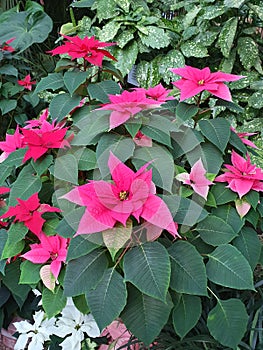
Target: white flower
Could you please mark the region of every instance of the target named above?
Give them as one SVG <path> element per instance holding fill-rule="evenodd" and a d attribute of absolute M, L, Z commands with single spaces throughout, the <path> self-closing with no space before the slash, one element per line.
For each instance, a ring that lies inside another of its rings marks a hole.
<path fill-rule="evenodd" d="M 61 313 L 61 317 L 59 317 L 56 323 L 57 328 L 54 334 L 60 337 L 65 339 L 60 345 L 63 350 L 73 349 L 76 350 L 81 350 L 81 343 L 84 338 L 84 333 L 93 338 L 98 337 L 101 333 L 92 315 L 91 314 L 85 315 L 80 312 L 75 306 L 71 298 L 68 297 L 67 304 Z M 65 336 L 70 335 L 67 337 Z"/>
<path fill-rule="evenodd" d="M 32 324 L 27 321 L 14 322 L 16 329 L 20 334 L 15 345 L 14 350 L 24 350 L 29 339 L 31 340 L 28 346 L 28 350 L 43 350 L 43 345 L 45 341 L 50 340 L 50 335 L 54 334 L 55 326 L 55 318 L 48 319 L 44 319 L 45 315 L 44 311 L 39 311 L 34 314 L 33 318 L 35 322 Z"/>

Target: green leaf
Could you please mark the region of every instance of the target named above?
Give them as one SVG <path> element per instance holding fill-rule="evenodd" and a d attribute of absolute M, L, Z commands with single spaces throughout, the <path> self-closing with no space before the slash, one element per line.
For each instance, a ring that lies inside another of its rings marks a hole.
<path fill-rule="evenodd" d="M 214 195 L 216 202 L 217 205 L 220 205 L 228 203 L 233 201 L 237 198 L 237 194 L 232 191 L 226 187 L 226 184 L 216 183 L 211 189 L 211 193 Z"/>
<path fill-rule="evenodd" d="M 4 100 L 0 101 L 0 109 L 3 115 L 15 109 L 17 105 L 17 101 L 12 99 L 2 99 Z"/>
<path fill-rule="evenodd" d="M 235 147 L 235 148 L 243 153 L 243 155 L 246 155 L 247 151 L 247 149 L 245 145 L 238 136 L 235 132 L 231 131 L 231 134 L 229 142 L 231 145 Z"/>
<path fill-rule="evenodd" d="M 110 174 L 108 163 L 110 152 L 111 152 L 118 158 L 123 162 L 124 162 L 132 156 L 135 148 L 135 145 L 132 139 L 122 136 L 111 134 L 104 134 L 99 141 L 96 152 L 97 162 L 99 168 L 103 179 Z"/>
<path fill-rule="evenodd" d="M 20 148 L 10 154 L 7 159 L 4 160 L 3 164 L 7 166 L 11 167 L 15 166 L 16 168 L 22 165 L 24 156 L 26 152 L 26 149 L 24 148 Z"/>
<path fill-rule="evenodd" d="M 128 291 L 128 301 L 126 306 L 124 310 L 121 315 L 121 318 L 127 327 L 132 333 L 136 337 L 147 345 L 149 345 L 157 337 L 167 321 L 172 307 L 172 303 L 169 294 L 168 295 L 166 302 L 162 302 L 149 296 L 142 293 L 132 286 Z"/>
<path fill-rule="evenodd" d="M 19 198 L 25 200 L 29 198 L 32 195 L 37 192 L 41 189 L 42 183 L 40 179 L 36 174 L 35 176 L 35 171 L 31 165 L 32 164 L 28 164 L 22 169 L 17 178 L 15 182 L 13 183 L 9 198 L 9 206 L 13 206 L 17 204 L 17 200 L 15 199 Z"/>
<path fill-rule="evenodd" d="M 72 238 L 73 236 L 76 232 L 77 231 L 80 220 L 84 213 L 85 208 L 83 207 L 79 207 L 69 212 L 63 213 L 64 217 L 60 222 L 56 229 L 58 234 L 66 238 Z M 61 205 L 59 206 L 63 209 Z"/>
<path fill-rule="evenodd" d="M 134 155 L 132 159 L 132 162 L 135 166 L 137 170 L 142 166 L 149 162 L 153 161 L 150 166 L 152 167 L 153 175 L 153 181 L 157 186 L 162 188 L 171 193 L 174 176 L 174 165 L 172 155 L 163 147 L 155 144 L 151 147 L 143 147 L 135 149 Z"/>
<path fill-rule="evenodd" d="M 121 32 L 116 38 L 116 42 L 117 42 L 119 47 L 122 49 L 124 48 L 126 44 L 130 42 L 134 37 L 134 29 L 126 29 L 126 30 Z"/>
<path fill-rule="evenodd" d="M 182 52 L 185 57 L 194 57 L 201 58 L 206 57 L 208 56 L 208 52 L 206 47 L 201 44 L 199 44 L 194 41 L 187 41 L 182 44 L 181 47 Z"/>
<path fill-rule="evenodd" d="M 251 3 L 249 3 L 248 6 L 259 18 L 262 22 L 263 18 L 263 11 L 262 6 L 258 6 Z"/>
<path fill-rule="evenodd" d="M 66 71 L 64 75 L 64 83 L 70 94 L 72 96 L 75 91 L 79 86 L 85 82 L 88 76 L 88 74 L 85 70 L 85 72 L 77 71 Z"/>
<path fill-rule="evenodd" d="M 97 166 L 97 164 L 96 153 L 92 150 L 88 148 L 81 148 L 75 152 L 74 155 L 78 160 L 78 169 L 84 171 L 92 170 L 96 168 Z"/>
<path fill-rule="evenodd" d="M 152 48 L 157 49 L 164 48 L 168 46 L 170 42 L 170 39 L 168 35 L 164 30 L 164 29 L 154 26 L 146 26 L 148 35 L 145 35 L 139 31 L 138 33 L 141 39 L 143 44 Z"/>
<path fill-rule="evenodd" d="M 81 98 L 81 96 L 75 95 L 71 96 L 70 94 L 66 93 L 63 93 L 56 95 L 52 100 L 49 107 L 49 111 L 52 119 L 57 119 L 55 120 L 60 121 L 66 116 L 76 107 L 80 104 Z"/>
<path fill-rule="evenodd" d="M 31 160 L 31 164 L 32 166 L 35 170 L 40 177 L 44 172 L 46 172 L 49 167 L 53 162 L 53 157 L 52 155 L 48 155 L 43 158 L 38 159 L 35 161 Z"/>
<path fill-rule="evenodd" d="M 244 227 L 241 231 L 239 235 L 239 236 L 234 239 L 233 244 L 243 255 L 246 258 L 250 265 L 252 270 L 255 268 L 259 260 L 261 252 L 261 243 L 260 241 L 257 233 L 253 228 L 249 227 Z"/>
<path fill-rule="evenodd" d="M 87 113 L 86 117 L 81 120 L 77 125 L 80 129 L 80 130 L 71 143 L 71 145 L 78 146 L 84 146 L 92 144 L 95 144 L 98 136 L 109 129 L 109 115 L 110 115 L 109 111 L 94 111 Z"/>
<path fill-rule="evenodd" d="M 132 138 L 134 138 L 140 129 L 142 124 L 140 120 L 134 119 L 130 119 L 124 124 L 127 131 L 128 131 Z"/>
<path fill-rule="evenodd" d="M 255 41 L 250 37 L 240 37 L 238 40 L 238 45 L 237 47 L 239 56 L 242 63 L 242 64 L 246 70 L 250 70 L 252 68 L 251 67 L 255 66 L 259 58 L 258 47 Z"/>
<path fill-rule="evenodd" d="M 120 93 L 120 88 L 118 84 L 112 80 L 106 80 L 104 81 L 99 83 L 89 84 L 87 88 L 91 99 L 94 99 L 103 103 L 108 103 L 109 99 L 108 95 L 110 94 L 114 95 Z"/>
<path fill-rule="evenodd" d="M 33 263 L 27 260 L 25 260 L 20 264 L 21 273 L 19 281 L 20 284 L 29 284 L 31 285 L 36 284 L 39 282 L 40 278 L 40 269 L 42 265 Z"/>
<path fill-rule="evenodd" d="M 183 102 L 179 102 L 179 103 L 176 108 L 176 125 L 180 125 L 179 126 L 190 119 L 196 115 L 198 111 L 198 107 L 194 105 L 191 105 L 187 103 Z"/>
<path fill-rule="evenodd" d="M 195 149 L 196 148 L 200 148 L 200 146 L 199 146 L 204 140 L 200 132 L 188 127 L 183 127 L 181 128 L 183 129 L 178 132 L 173 133 L 172 136 L 173 151 L 172 151 L 174 158 L 177 158 Z"/>
<path fill-rule="evenodd" d="M 191 295 L 182 294 L 180 297 L 179 302 L 175 307 L 172 314 L 173 320 L 173 325 L 176 332 L 181 338 L 184 338 L 187 333 L 195 326 L 201 315 L 202 308 L 201 307 L 201 301 L 200 297 Z"/>
<path fill-rule="evenodd" d="M 12 257 L 22 252 L 25 243 L 24 242 L 24 238 L 28 231 L 28 229 L 23 223 L 19 222 L 17 223 L 13 223 L 10 227 L 8 231 L 8 238 L 2 253 L 1 259 Z"/>
<path fill-rule="evenodd" d="M 219 35 L 218 41 L 218 45 L 219 45 L 223 55 L 228 58 L 232 48 L 233 43 L 236 33 L 238 21 L 238 18 L 234 17 L 227 19 Z"/>
<path fill-rule="evenodd" d="M 79 235 L 77 236 L 72 238 L 70 241 L 69 248 L 68 246 L 67 261 L 68 261 L 79 258 L 79 257 L 84 256 L 88 254 L 97 248 L 98 248 L 98 245 L 94 244 L 90 239 L 89 235 Z"/>
<path fill-rule="evenodd" d="M 253 281 L 253 277 L 251 268 L 248 262 L 238 249 L 231 245 L 225 244 L 226 245 L 221 245 L 215 249 L 212 253 L 208 254 L 209 260 L 206 266 L 207 270 L 207 275 L 210 280 L 215 283 L 226 287 L 244 290 L 249 289 L 254 291 Z"/>
<path fill-rule="evenodd" d="M 25 301 L 28 295 L 32 288 L 28 285 L 25 285 L 19 284 L 20 272 L 20 263 L 18 260 L 13 262 L 10 264 L 6 265 L 5 274 L 2 278 L 2 283 L 11 291 L 12 295 L 20 308 L 21 308 Z"/>
<path fill-rule="evenodd" d="M 202 257 L 201 256 L 193 245 L 187 242 L 183 241 L 176 241 L 172 246 L 168 248 L 168 252 L 170 256 L 172 269 L 170 287 L 174 290 L 179 293 L 183 293 L 197 295 L 207 295 L 207 280 L 205 268 Z"/>
<path fill-rule="evenodd" d="M 224 220 L 227 224 L 231 226 L 234 232 L 237 234 L 239 233 L 241 229 L 244 224 L 243 220 L 240 217 L 237 212 L 235 208 L 230 205 L 224 205 L 226 206 L 221 206 L 217 208 L 212 210 L 212 214 Z"/>
<path fill-rule="evenodd" d="M 46 288 L 43 289 L 42 294 L 42 302 L 43 308 L 49 319 L 50 318 L 60 313 L 65 306 L 66 304 L 66 298 L 63 294 L 63 290 L 61 286 L 57 286 L 54 291 L 52 291 Z"/>
<path fill-rule="evenodd" d="M 171 269 L 169 258 L 167 251 L 164 246 L 157 242 L 150 242 L 131 249 L 125 254 L 123 263 L 125 278 L 125 280 L 130 282 L 138 288 L 143 293 L 154 298 L 165 301 L 169 285 Z"/>
<path fill-rule="evenodd" d="M 237 234 L 227 222 L 222 219 L 221 218 L 214 215 L 209 215 L 209 216 L 197 225 L 196 229 L 200 234 L 201 237 L 204 242 L 213 246 L 217 246 L 222 244 L 229 243 L 233 238 L 237 236 Z"/>
<path fill-rule="evenodd" d="M 98 284 L 95 289 L 91 290 L 86 293 L 87 302 L 92 314 L 94 317 L 101 331 L 102 330 L 120 315 L 126 304 L 127 294 L 126 285 L 123 278 L 114 268 L 109 268 L 105 273 L 103 277 Z"/>
<path fill-rule="evenodd" d="M 213 144 L 206 142 L 197 147 L 186 155 L 189 163 L 193 164 L 201 157 L 202 162 L 207 170 L 208 173 L 218 174 L 223 162 L 222 153 L 217 147 L 216 148 Z"/>
<path fill-rule="evenodd" d="M 263 104 L 262 100 L 263 96 L 262 91 L 258 91 L 254 93 L 249 97 L 248 101 L 248 105 L 256 109 L 260 109 L 263 108 Z"/>
<path fill-rule="evenodd" d="M 18 70 L 11 64 L 6 64 L 1 67 L 0 68 L 0 74 L 3 75 L 8 75 L 18 77 Z"/>
<path fill-rule="evenodd" d="M 98 19 L 100 23 L 103 19 L 114 18 L 118 13 L 116 7 L 116 5 L 115 0 L 109 0 L 106 2 L 103 0 L 95 0 L 93 6 L 92 5 L 92 10 L 96 9 Z"/>
<path fill-rule="evenodd" d="M 230 125 L 228 121 L 222 118 L 215 118 L 217 119 L 207 120 L 202 120 L 199 122 L 199 126 L 202 133 L 206 138 L 216 146 L 217 146 L 219 150 L 223 153 L 230 138 Z"/>
<path fill-rule="evenodd" d="M 88 254 L 79 258 L 69 261 L 66 272 L 64 282 L 64 292 L 66 296 L 73 296 L 80 295 L 86 293 L 92 289 L 94 289 L 102 278 L 108 266 L 108 261 L 104 250 L 96 249 Z"/>
<path fill-rule="evenodd" d="M 203 220 L 209 213 L 201 206 L 194 201 L 180 196 L 172 195 L 167 196 L 162 196 L 162 198 L 168 206 L 173 217 L 175 222 L 183 225 L 192 227 L 197 223 Z"/>
<path fill-rule="evenodd" d="M 71 7 L 75 7 L 79 8 L 86 7 L 90 7 L 94 4 L 95 0 L 79 0 L 81 1 L 74 2 L 70 4 Z"/>
<path fill-rule="evenodd" d="M 34 92 L 35 94 L 41 91 L 50 89 L 54 91 L 63 87 L 64 86 L 63 75 L 62 73 L 50 73 L 45 77 L 41 78 L 40 82 L 37 84 Z"/>
<path fill-rule="evenodd" d="M 57 157 L 54 166 L 54 174 L 55 178 L 72 183 L 73 184 L 78 185 L 78 162 L 74 155 L 70 154 L 65 154 Z"/>
<path fill-rule="evenodd" d="M 132 220 L 128 219 L 125 227 L 121 224 L 117 224 L 111 229 L 106 230 L 102 232 L 103 240 L 105 244 L 111 255 L 113 262 L 117 253 L 125 244 L 130 238 L 132 233 Z"/>
<path fill-rule="evenodd" d="M 122 49 L 114 49 L 113 47 L 112 53 L 113 55 L 117 60 L 116 64 L 115 62 L 114 64 L 117 69 L 119 69 L 123 76 L 127 75 L 131 70 L 136 61 L 138 53 L 138 47 L 137 42 L 134 40 L 130 42 Z"/>
<path fill-rule="evenodd" d="M 241 300 L 232 298 L 227 300 L 217 300 L 217 304 L 210 312 L 208 316 L 207 324 L 209 331 L 214 338 L 219 341 L 222 345 L 230 347 L 232 349 L 236 349 L 238 345 L 243 337 L 247 327 L 248 320 L 248 316 L 244 305 Z"/>
<path fill-rule="evenodd" d="M 0 23 L 2 24 L 0 27 L 0 33 L 1 41 L 4 42 L 11 38 L 16 38 L 12 43 L 12 47 L 20 50 L 20 52 L 26 49 L 34 43 L 40 43 L 45 40 L 52 29 L 53 24 L 51 19 L 46 13 L 41 11 L 34 12 L 32 11 L 29 15 L 29 11 L 23 11 L 19 12 L 10 12 L 0 17 Z"/>

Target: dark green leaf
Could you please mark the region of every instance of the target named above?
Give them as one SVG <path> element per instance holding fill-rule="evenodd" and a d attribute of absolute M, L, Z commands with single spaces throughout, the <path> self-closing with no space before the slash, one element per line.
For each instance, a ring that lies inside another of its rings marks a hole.
<path fill-rule="evenodd" d="M 0 109 L 3 115 L 15 109 L 17 105 L 17 101 L 12 99 L 2 99 L 2 101 L 0 101 Z"/>
<path fill-rule="evenodd" d="M 50 89 L 54 91 L 64 86 L 63 75 L 62 73 L 49 73 L 45 78 L 44 76 L 36 86 L 34 93 L 37 93 L 41 91 Z"/>
<path fill-rule="evenodd" d="M 63 294 L 63 290 L 61 286 L 57 286 L 54 291 L 52 291 L 46 288 L 43 289 L 42 294 L 42 302 L 43 308 L 49 319 L 50 318 L 60 313 L 65 306 L 66 304 L 66 299 Z"/>
<path fill-rule="evenodd" d="M 106 271 L 103 277 L 98 284 L 95 289 L 91 290 L 86 293 L 87 302 L 92 314 L 94 317 L 101 331 L 102 330 L 120 315 L 126 304 L 127 294 L 126 286 L 123 277 L 113 268 Z"/>
<path fill-rule="evenodd" d="M 72 96 L 75 91 L 79 86 L 85 82 L 88 76 L 88 74 L 87 72 L 75 71 L 66 71 L 64 75 L 64 83 L 70 94 Z"/>
<path fill-rule="evenodd" d="M 79 105 L 81 100 L 81 96 L 75 95 L 71 96 L 70 94 L 66 93 L 63 93 L 56 95 L 52 100 L 49 107 L 49 111 L 52 119 L 57 119 L 55 120 L 60 121 L 67 115 L 76 107 Z"/>
<path fill-rule="evenodd" d="M 173 318 L 173 325 L 176 332 L 183 339 L 187 333 L 194 327 L 201 315 L 202 308 L 201 307 L 201 298 L 196 296 L 183 294 L 180 297 L 179 303 L 175 307 L 172 314 Z"/>
<path fill-rule="evenodd" d="M 22 252 L 25 243 L 24 242 L 24 238 L 27 232 L 28 232 L 28 229 L 23 223 L 19 222 L 17 223 L 13 223 L 10 227 L 7 234 L 8 234 L 8 238 L 3 251 L 2 254 L 1 259 L 12 257 Z"/>
<path fill-rule="evenodd" d="M 212 253 L 208 254 L 209 260 L 206 266 L 207 270 L 207 275 L 210 280 L 215 283 L 226 287 L 238 289 L 247 289 L 254 290 L 253 281 L 253 277 L 251 268 L 248 262 L 238 249 L 231 245 L 225 244 L 226 245 L 221 245 L 215 249 Z"/>
<path fill-rule="evenodd" d="M 88 254 L 97 248 L 99 246 L 90 241 L 90 239 L 89 235 L 78 235 L 80 236 L 73 237 L 70 241 L 69 248 L 68 246 L 67 261 L 68 261 L 84 256 Z"/>
<path fill-rule="evenodd" d="M 229 122 L 222 118 L 215 118 L 217 119 L 207 120 L 201 120 L 199 123 L 200 128 L 203 135 L 211 142 L 223 153 L 230 138 L 230 126 Z"/>
<path fill-rule="evenodd" d="M 130 282 L 138 288 L 143 293 L 159 300 L 165 301 L 169 285 L 171 269 L 169 257 L 164 246 L 157 242 L 150 242 L 131 249 L 125 254 L 123 263 L 125 276 L 125 280 Z"/>
<path fill-rule="evenodd" d="M 90 98 L 94 99 L 103 103 L 108 103 L 109 99 L 108 95 L 111 94 L 115 95 L 120 93 L 120 88 L 118 84 L 112 80 L 106 80 L 104 81 L 99 83 L 93 84 L 89 84 L 88 87 L 88 92 L 90 96 Z"/>
<path fill-rule="evenodd" d="M 78 162 L 74 155 L 70 154 L 65 154 L 57 157 L 54 166 L 54 174 L 55 178 L 65 181 L 69 182 L 76 185 L 78 184 Z"/>
<path fill-rule="evenodd" d="M 207 295 L 207 280 L 205 268 L 202 257 L 201 256 L 193 245 L 187 242 L 183 241 L 178 241 L 168 248 L 168 252 L 170 256 L 172 269 L 170 287 L 179 293 L 183 293 L 197 295 Z"/>
<path fill-rule="evenodd" d="M 235 193 L 226 187 L 226 184 L 216 183 L 213 187 L 212 185 L 211 191 L 215 198 L 217 205 L 220 205 L 228 203 L 234 201 L 237 197 L 236 193 Z"/>
<path fill-rule="evenodd" d="M 172 303 L 169 293 L 165 303 L 155 299 L 142 293 L 132 286 L 128 291 L 128 301 L 126 306 L 124 310 L 121 315 L 121 318 L 129 330 L 139 339 L 148 345 L 158 336 L 161 330 L 167 321 L 172 307 Z"/>
<path fill-rule="evenodd" d="M 245 332 L 247 327 L 248 317 L 245 307 L 241 300 L 232 298 L 227 300 L 217 300 L 217 304 L 210 312 L 208 316 L 207 326 L 212 336 L 217 340 L 223 345 L 230 347 L 232 349 L 236 349 L 242 338 Z"/>
<path fill-rule="evenodd" d="M 210 215 L 197 225 L 196 229 L 200 234 L 201 237 L 204 242 L 213 246 L 216 246 L 230 242 L 233 238 L 237 236 L 237 234 L 228 223 L 219 217 L 218 217 L 214 215 Z"/>
<path fill-rule="evenodd" d="M 80 295 L 89 291 L 95 288 L 102 278 L 108 266 L 108 261 L 104 250 L 96 249 L 88 254 L 79 258 L 69 261 L 67 268 L 65 277 L 64 282 L 64 292 L 66 296 L 75 296 Z"/>
<path fill-rule="evenodd" d="M 42 265 L 40 264 L 33 263 L 27 260 L 26 260 L 22 262 L 20 266 L 21 271 L 21 275 L 19 281 L 20 284 L 32 284 L 30 285 L 36 284 L 39 282 L 40 278 L 40 269 Z"/>

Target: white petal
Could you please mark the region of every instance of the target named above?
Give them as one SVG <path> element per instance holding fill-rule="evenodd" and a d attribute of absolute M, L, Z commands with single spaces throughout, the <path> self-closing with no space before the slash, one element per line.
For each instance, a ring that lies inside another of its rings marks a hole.
<path fill-rule="evenodd" d="M 44 348 L 43 341 L 42 337 L 39 337 L 38 334 L 35 334 L 35 335 L 32 339 L 28 347 L 28 350 L 43 350 Z"/>
<path fill-rule="evenodd" d="M 34 326 L 27 321 L 23 320 L 25 321 L 15 322 L 14 325 L 15 326 L 17 331 L 20 333 L 26 333 L 30 331 L 34 330 Z"/>
<path fill-rule="evenodd" d="M 39 327 L 43 320 L 45 315 L 44 311 L 40 311 L 42 310 L 35 312 L 35 315 L 34 313 L 33 318 L 35 322 L 35 329 L 37 329 Z"/>
<path fill-rule="evenodd" d="M 14 350 L 24 350 L 26 346 L 28 339 L 29 338 L 27 334 L 21 334 L 18 338 L 14 347 Z"/>
<path fill-rule="evenodd" d="M 69 336 L 71 337 L 67 337 L 60 345 L 62 348 L 62 350 L 67 350 L 72 349 L 77 350 L 81 350 L 81 342 L 77 339 L 73 337 L 75 336 Z"/>
<path fill-rule="evenodd" d="M 81 327 L 82 331 L 86 332 L 88 336 L 94 338 L 98 337 L 101 333 L 99 328 L 94 318 L 91 314 L 89 314 L 85 316 L 85 322 Z"/>

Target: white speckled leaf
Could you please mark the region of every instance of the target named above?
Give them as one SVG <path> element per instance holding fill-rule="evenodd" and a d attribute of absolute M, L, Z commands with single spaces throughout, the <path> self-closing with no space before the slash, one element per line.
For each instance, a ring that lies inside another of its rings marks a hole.
<path fill-rule="evenodd" d="M 263 92 L 261 91 L 256 91 L 258 92 L 253 93 L 249 99 L 248 102 L 249 106 L 253 107 L 254 108 L 259 109 L 263 108 Z"/>
<path fill-rule="evenodd" d="M 183 25 L 185 29 L 189 27 L 193 21 L 194 20 L 201 9 L 201 7 L 194 6 L 191 10 L 187 12 L 185 16 L 183 21 Z"/>
<path fill-rule="evenodd" d="M 225 6 L 221 5 L 211 5 L 213 6 L 209 6 L 205 7 L 205 10 L 203 15 L 202 18 L 209 20 L 210 20 L 219 16 L 226 12 L 226 10 Z"/>
<path fill-rule="evenodd" d="M 134 34 L 133 36 L 134 30 L 126 30 L 122 32 L 115 38 L 115 39 L 117 43 L 120 48 L 124 48 L 125 45 L 134 38 Z"/>
<path fill-rule="evenodd" d="M 258 50 L 258 46 L 257 45 L 253 39 L 249 37 L 240 37 L 238 41 L 238 47 L 237 47 L 241 62 L 245 69 L 250 70 L 252 66 L 254 66 L 259 58 Z"/>
<path fill-rule="evenodd" d="M 224 0 L 224 5 L 231 8 L 238 8 L 246 1 L 244 0 Z"/>
<path fill-rule="evenodd" d="M 159 73 L 166 84 L 170 84 L 170 79 L 176 80 L 176 76 L 170 70 L 170 68 L 177 68 L 182 67 L 185 65 L 185 61 L 184 57 L 180 51 L 174 49 L 174 50 L 169 51 L 161 60 L 159 66 Z"/>
<path fill-rule="evenodd" d="M 222 54 L 226 57 L 230 57 L 229 56 L 236 32 L 237 29 L 238 19 L 237 17 L 232 17 L 225 23 L 221 31 L 218 39 L 218 43 L 221 49 Z"/>
<path fill-rule="evenodd" d="M 140 86 L 145 88 L 152 87 L 158 84 L 162 77 L 159 72 L 159 66 L 160 60 L 157 56 L 155 59 L 150 62 L 145 61 L 141 61 L 137 66 L 137 73 L 136 75 L 138 83 L 139 81 Z"/>
<path fill-rule="evenodd" d="M 249 6 L 255 13 L 260 19 L 262 22 L 263 20 L 263 8 L 260 6 L 255 5 L 251 4 L 249 4 Z"/>
<path fill-rule="evenodd" d="M 95 1 L 92 7 L 92 10 L 97 10 L 97 15 L 98 17 L 100 22 L 104 19 L 112 18 L 116 16 L 117 12 L 116 9 L 116 5 L 115 0 L 106 0 L 108 1 L 102 0 L 95 0 Z"/>
<path fill-rule="evenodd" d="M 128 0 L 115 0 L 116 4 L 122 8 L 125 12 L 128 12 L 129 11 L 130 1 Z"/>
<path fill-rule="evenodd" d="M 191 41 L 184 43 L 181 45 L 181 49 L 185 57 L 200 57 L 200 58 L 209 56 L 208 55 L 208 53 L 207 48 L 202 45 L 198 44 L 197 45 L 194 41 Z"/>
<path fill-rule="evenodd" d="M 115 62 L 114 64 L 117 69 L 119 69 L 124 76 L 129 73 L 137 58 L 138 52 L 138 47 L 136 42 L 132 40 L 132 42 L 125 46 L 125 48 L 121 49 L 116 48 L 116 49 L 112 51 L 114 56 L 117 60 L 116 64 Z"/>
<path fill-rule="evenodd" d="M 168 46 L 170 42 L 170 38 L 169 37 L 162 28 L 160 28 L 153 26 L 147 26 L 148 35 L 145 35 L 140 32 L 139 31 L 139 35 L 144 45 L 159 49 Z"/>
<path fill-rule="evenodd" d="M 101 29 L 99 36 L 99 40 L 106 42 L 111 40 L 114 38 L 118 31 L 121 25 L 121 22 L 115 22 L 114 20 L 109 22 Z"/>

